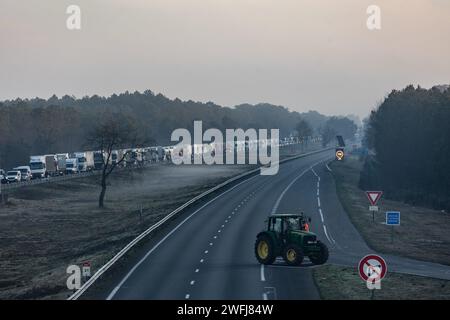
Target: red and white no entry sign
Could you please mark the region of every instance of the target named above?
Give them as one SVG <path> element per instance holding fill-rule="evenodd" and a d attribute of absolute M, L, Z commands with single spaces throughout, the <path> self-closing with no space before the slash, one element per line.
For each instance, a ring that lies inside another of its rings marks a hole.
<path fill-rule="evenodd" d="M 381 280 L 385 277 L 387 270 L 387 266 L 385 260 L 381 257 L 377 255 L 371 254 L 373 255 L 368 255 L 364 257 L 360 260 L 358 268 L 360 277 L 365 281 L 369 280 L 369 278 L 377 281 Z"/>

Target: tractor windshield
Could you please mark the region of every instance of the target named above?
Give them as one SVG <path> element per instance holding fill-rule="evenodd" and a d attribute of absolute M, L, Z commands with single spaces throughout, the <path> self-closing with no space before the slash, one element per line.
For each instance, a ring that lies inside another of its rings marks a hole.
<path fill-rule="evenodd" d="M 287 230 L 302 230 L 302 224 L 303 226 L 302 220 L 298 217 L 292 217 L 285 220 L 287 225 L 286 226 Z"/>

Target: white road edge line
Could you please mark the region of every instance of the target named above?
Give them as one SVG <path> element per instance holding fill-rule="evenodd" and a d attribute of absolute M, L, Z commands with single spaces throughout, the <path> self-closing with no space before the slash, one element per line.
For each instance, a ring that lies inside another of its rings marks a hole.
<path fill-rule="evenodd" d="M 334 243 L 331 241 L 329 236 L 327 232 L 327 229 L 324 223 L 323 226 L 324 232 L 327 238 L 331 245 L 332 244 Z"/>
<path fill-rule="evenodd" d="M 231 188 L 220 194 L 216 197 L 209 201 L 191 214 L 182 221 L 163 238 L 151 249 L 147 252 L 143 258 L 135 265 L 133 267 L 125 276 L 119 283 L 111 292 L 105 300 L 112 300 L 120 288 L 128 279 L 134 272 L 148 257 L 152 253 L 168 238 L 174 233 L 185 223 L 192 217 L 200 211 L 219 198 L 226 194 L 230 192 L 239 186 L 259 176 L 260 175 L 255 176 L 250 178 L 239 183 Z M 200 261 L 203 262 L 203 259 Z"/>
<path fill-rule="evenodd" d="M 319 212 L 321 219 L 322 223 L 324 223 L 324 219 L 323 214 L 321 208 L 319 208 Z"/>
<path fill-rule="evenodd" d="M 262 283 L 263 282 L 267 281 L 265 279 L 264 268 L 264 264 L 261 264 L 260 273 Z"/>

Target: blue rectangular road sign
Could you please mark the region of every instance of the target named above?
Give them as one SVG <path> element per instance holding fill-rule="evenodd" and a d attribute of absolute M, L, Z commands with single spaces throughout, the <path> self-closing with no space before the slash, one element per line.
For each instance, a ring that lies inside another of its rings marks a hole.
<path fill-rule="evenodd" d="M 400 212 L 396 211 L 390 211 L 386 212 L 386 225 L 400 225 Z"/>

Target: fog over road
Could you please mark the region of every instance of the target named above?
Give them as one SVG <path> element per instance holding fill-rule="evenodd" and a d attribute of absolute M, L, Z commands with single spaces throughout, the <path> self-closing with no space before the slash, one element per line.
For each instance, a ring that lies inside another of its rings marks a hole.
<path fill-rule="evenodd" d="M 254 245 L 257 233 L 265 228 L 265 219 L 272 213 L 296 213 L 301 210 L 312 219 L 311 229 L 330 249 L 330 263 L 356 267 L 360 259 L 367 254 L 373 253 L 350 222 L 337 197 L 333 178 L 326 164 L 334 158 L 334 151 L 328 150 L 281 164 L 279 173 L 274 176 L 255 176 L 228 189 L 200 207 L 193 208 L 184 213 L 182 218 L 162 236 L 155 241 L 151 241 L 142 248 L 142 258 L 128 267 L 127 271 L 118 277 L 116 283 L 102 292 L 98 298 L 109 299 L 320 299 L 312 277 L 313 266 L 306 257 L 301 267 L 287 267 L 281 259 L 271 266 L 260 266 L 254 255 Z M 382 255 L 387 262 L 388 270 L 440 278 L 450 280 L 450 267 L 386 255 Z"/>

